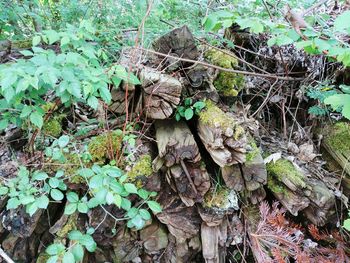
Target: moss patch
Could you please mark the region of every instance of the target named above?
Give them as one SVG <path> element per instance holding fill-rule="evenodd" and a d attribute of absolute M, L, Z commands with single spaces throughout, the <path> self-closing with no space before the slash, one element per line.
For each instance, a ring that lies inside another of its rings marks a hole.
<path fill-rule="evenodd" d="M 135 183 L 135 185 L 139 188 L 141 188 L 143 184 L 142 178 L 151 176 L 153 173 L 152 164 L 152 160 L 150 155 L 142 155 L 139 159 L 134 165 L 131 170 L 127 173 L 129 181 Z"/>
<path fill-rule="evenodd" d="M 92 138 L 88 146 L 88 150 L 91 155 L 93 163 L 94 162 L 101 161 L 103 162 L 107 160 L 107 159 L 111 160 L 115 154 L 121 150 L 123 137 L 122 135 L 122 131 L 118 130 L 117 131 L 109 132 L 100 135 Z"/>
<path fill-rule="evenodd" d="M 241 90 L 244 84 L 244 79 L 243 75 L 229 72 L 220 72 L 215 81 L 214 80 L 214 85 L 219 92 L 220 93 L 225 96 L 237 96 L 239 91 Z M 215 49 L 210 49 L 205 53 L 205 57 L 213 64 L 224 68 L 231 69 L 238 65 L 237 59 L 233 57 Z"/>
<path fill-rule="evenodd" d="M 307 185 L 305 184 L 303 174 L 298 171 L 293 165 L 291 162 L 285 159 L 280 159 L 275 162 L 276 163 L 271 162 L 267 164 L 266 169 L 267 167 L 268 177 L 268 186 L 270 190 L 275 192 L 279 192 L 283 191 L 284 185 L 284 184 L 278 182 L 282 182 L 283 178 L 286 178 L 298 187 L 304 188 Z"/>
<path fill-rule="evenodd" d="M 210 208 L 215 207 L 220 208 L 224 208 L 227 206 L 228 200 L 228 196 L 230 191 L 228 188 L 224 187 L 219 187 L 216 189 L 212 189 L 208 191 L 204 197 L 204 201 L 203 205 L 206 207 Z"/>
<path fill-rule="evenodd" d="M 249 148 L 250 148 L 246 154 L 246 162 L 250 162 L 255 159 L 258 154 L 260 153 L 260 149 L 257 146 L 255 141 L 252 136 L 248 136 L 248 142 Z"/>
<path fill-rule="evenodd" d="M 346 122 L 339 122 L 332 126 L 329 132 L 330 132 L 328 136 L 326 138 L 327 142 L 336 149 L 342 152 L 343 153 L 349 153 L 350 151 L 350 124 Z"/>
<path fill-rule="evenodd" d="M 207 99 L 206 103 L 206 107 L 199 115 L 200 120 L 206 125 L 210 126 L 211 127 L 218 127 L 220 128 L 225 132 L 226 129 L 232 129 L 234 132 L 234 137 L 236 140 L 241 137 L 244 133 L 244 129 L 240 126 L 236 124 L 235 120 L 231 118 L 211 101 Z"/>

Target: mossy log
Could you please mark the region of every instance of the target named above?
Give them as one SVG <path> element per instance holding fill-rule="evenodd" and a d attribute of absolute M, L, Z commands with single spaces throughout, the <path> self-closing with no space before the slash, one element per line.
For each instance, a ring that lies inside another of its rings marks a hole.
<path fill-rule="evenodd" d="M 324 130 L 324 138 L 322 142 L 323 147 L 332 157 L 340 166 L 343 170 L 339 172 L 343 175 L 344 171 L 348 176 L 342 176 L 342 184 L 346 191 L 350 193 L 350 123 L 344 122 L 339 122 L 334 125 L 326 127 Z"/>
<path fill-rule="evenodd" d="M 201 162 L 201 158 L 198 147 L 190 130 L 185 122 L 172 120 L 155 121 L 157 143 L 159 155 L 154 162 L 154 166 L 156 170 L 165 166 L 167 178 L 173 178 L 169 181 L 174 189 L 175 188 L 182 200 L 187 206 L 191 206 L 196 202 L 200 202 L 207 191 L 209 190 L 210 186 L 209 176 L 205 168 Z"/>
<path fill-rule="evenodd" d="M 182 86 L 179 80 L 169 75 L 161 73 L 151 68 L 144 68 L 140 74 L 140 78 L 142 85 L 142 90 L 144 111 L 144 115 L 149 118 L 154 119 L 166 119 L 170 117 L 173 113 L 175 109 L 179 104 L 182 90 Z"/>
<path fill-rule="evenodd" d="M 290 161 L 282 158 L 273 163 L 274 162 L 267 163 L 268 179 L 268 187 L 275 196 L 281 203 L 292 215 L 297 216 L 300 211 L 315 225 L 322 226 L 327 223 L 334 211 L 335 198 L 334 194 L 317 176 L 305 169 L 307 168 L 302 169 L 294 164 Z"/>
<path fill-rule="evenodd" d="M 200 113 L 200 117 L 198 123 L 198 130 L 199 136 L 207 150 L 215 162 L 221 167 L 228 166 L 239 163 L 244 163 L 246 159 L 247 138 L 243 128 L 235 121 L 234 117 L 225 112 L 208 100 L 205 110 Z"/>

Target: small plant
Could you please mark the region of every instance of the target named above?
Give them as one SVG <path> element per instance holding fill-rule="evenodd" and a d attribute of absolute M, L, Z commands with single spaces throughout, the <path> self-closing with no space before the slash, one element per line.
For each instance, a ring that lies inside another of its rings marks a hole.
<path fill-rule="evenodd" d="M 318 104 L 313 106 L 309 108 L 308 112 L 313 115 L 318 116 L 325 116 L 329 111 L 328 107 L 324 104 L 325 99 L 335 94 L 337 94 L 335 89 L 334 91 L 334 85 L 319 85 L 315 87 L 313 87 L 308 89 L 306 95 L 310 98 L 318 101 Z"/>
<path fill-rule="evenodd" d="M 197 116 L 200 112 L 206 105 L 204 101 L 198 101 L 193 104 L 192 105 L 193 102 L 191 98 L 185 98 L 183 106 L 178 106 L 177 111 L 175 117 L 178 122 L 181 118 L 185 118 L 187 120 L 191 120 L 195 113 Z"/>
<path fill-rule="evenodd" d="M 342 85 L 340 85 L 341 90 L 345 93 L 335 94 L 334 95 L 327 97 L 324 101 L 324 103 L 331 106 L 333 110 L 341 112 L 342 115 L 346 118 L 350 120 L 350 86 Z"/>
<path fill-rule="evenodd" d="M 68 239 L 72 241 L 72 246 L 71 244 L 68 248 L 61 243 L 54 243 L 47 247 L 46 252 L 50 257 L 47 261 L 49 263 L 55 263 L 59 261 L 63 263 L 70 263 L 79 262 L 83 259 L 84 255 L 84 249 L 90 252 L 94 252 L 97 246 L 92 236 L 93 231 L 89 231 L 85 234 L 84 234 L 77 230 L 74 230 L 68 233 Z"/>

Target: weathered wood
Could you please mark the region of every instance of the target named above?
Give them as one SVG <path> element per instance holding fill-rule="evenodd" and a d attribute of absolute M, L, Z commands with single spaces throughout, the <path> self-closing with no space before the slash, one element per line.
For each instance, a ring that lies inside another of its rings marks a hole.
<path fill-rule="evenodd" d="M 125 95 L 125 91 L 121 89 L 119 89 L 113 88 L 111 92 L 112 98 L 112 102 L 109 108 L 112 112 L 119 114 L 125 113 L 126 107 Z M 131 101 L 134 96 L 134 92 L 132 90 L 128 95 L 128 106 L 129 106 Z"/>
<path fill-rule="evenodd" d="M 192 206 L 196 202 L 200 202 L 210 186 L 209 176 L 204 166 L 200 165 L 201 158 L 198 147 L 191 132 L 185 122 L 172 120 L 155 121 L 157 143 L 158 147 L 158 156 L 154 162 L 154 166 L 157 170 L 163 166 L 166 167 L 166 173 L 170 182 L 173 181 L 171 184 L 176 190 L 184 203 L 188 206 Z"/>
<path fill-rule="evenodd" d="M 171 54 L 181 58 L 191 59 L 194 60 L 198 58 L 199 54 L 194 38 L 187 26 L 182 26 L 184 27 L 177 28 L 162 36 L 153 43 L 153 48 L 158 52 L 165 54 Z M 171 66 L 171 70 L 175 70 L 177 67 L 182 66 L 181 62 L 173 61 L 175 60 L 167 59 L 165 66 L 167 67 Z M 165 59 L 161 56 L 158 60 L 162 61 Z"/>
<path fill-rule="evenodd" d="M 180 102 L 180 98 L 182 90 L 182 86 L 179 80 L 169 75 L 163 74 L 153 69 L 149 68 L 144 68 L 140 74 L 140 79 L 142 84 L 142 88 L 144 111 L 145 116 L 149 118 L 156 119 L 165 119 L 170 117 L 173 113 L 175 109 Z"/>
<path fill-rule="evenodd" d="M 239 163 L 244 163 L 246 160 L 246 156 L 247 138 L 242 127 L 238 125 L 233 116 L 230 115 L 222 111 L 219 107 L 215 106 L 212 102 L 208 101 L 206 109 L 200 113 L 200 117 L 198 123 L 198 130 L 199 136 L 207 150 L 215 162 L 221 167 L 228 166 Z"/>

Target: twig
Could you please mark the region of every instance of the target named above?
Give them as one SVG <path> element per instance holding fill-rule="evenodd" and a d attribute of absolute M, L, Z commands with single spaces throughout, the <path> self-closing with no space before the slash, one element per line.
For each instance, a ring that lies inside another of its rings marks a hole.
<path fill-rule="evenodd" d="M 261 111 L 261 109 L 265 106 L 267 102 L 270 98 L 270 94 L 277 82 L 277 79 L 271 86 L 267 94 L 265 99 L 258 109 L 249 117 L 253 117 L 252 118 Z"/>
<path fill-rule="evenodd" d="M 8 263 L 15 263 L 4 251 L 0 246 L 0 256 Z"/>
<path fill-rule="evenodd" d="M 147 49 L 141 47 L 137 47 L 137 49 L 164 57 L 170 57 L 168 58 L 178 59 L 176 60 L 192 63 L 196 63 L 206 67 L 218 69 L 218 70 L 228 72 L 246 75 L 250 75 L 258 77 L 266 78 L 270 78 L 279 80 L 292 81 L 300 81 L 305 79 L 303 78 L 299 78 L 283 77 L 271 74 L 264 74 L 246 71 L 237 70 L 224 68 L 211 64 L 205 62 L 188 59 L 176 57 L 171 55 L 166 54 Z"/>

